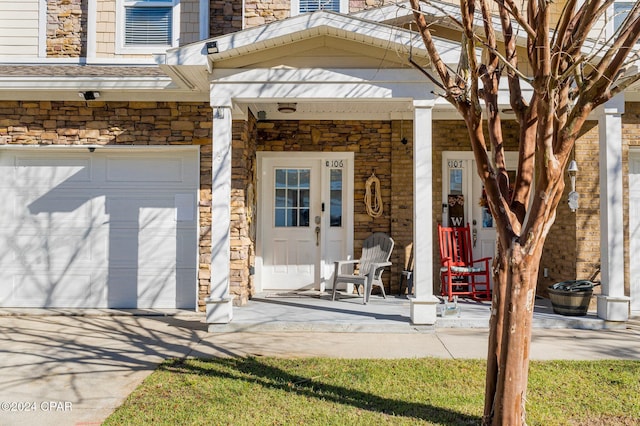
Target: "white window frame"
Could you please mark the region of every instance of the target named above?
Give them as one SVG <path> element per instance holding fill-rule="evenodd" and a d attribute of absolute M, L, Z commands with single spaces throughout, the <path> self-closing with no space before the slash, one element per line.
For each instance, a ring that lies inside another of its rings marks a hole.
<path fill-rule="evenodd" d="M 619 0 L 614 2 L 608 9 L 607 19 L 606 26 L 607 31 L 606 32 L 608 38 L 612 37 L 617 28 L 614 22 L 616 18 L 616 5 L 625 4 L 633 5 L 634 1 L 632 0 Z"/>
<path fill-rule="evenodd" d="M 116 2 L 116 54 L 148 54 L 161 53 L 170 48 L 179 46 L 180 26 L 180 0 L 156 1 L 118 0 Z M 172 7 L 171 45 L 128 46 L 125 45 L 125 31 L 126 15 L 125 8 L 130 6 L 147 7 Z"/>
<path fill-rule="evenodd" d="M 300 1 L 298 0 L 291 0 L 291 17 L 296 16 L 301 14 L 300 11 Z M 349 0 L 340 0 L 340 8 L 339 13 L 343 13 L 345 14 L 349 13 Z"/>

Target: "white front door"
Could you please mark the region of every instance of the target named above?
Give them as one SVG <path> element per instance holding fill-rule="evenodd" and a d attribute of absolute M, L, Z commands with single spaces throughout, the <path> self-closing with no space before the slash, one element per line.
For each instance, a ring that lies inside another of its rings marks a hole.
<path fill-rule="evenodd" d="M 443 174 L 442 178 L 443 184 L 443 224 L 451 226 L 465 226 L 468 222 L 472 231 L 474 259 L 487 257 L 494 258 L 495 252 L 496 232 L 493 219 L 485 202 L 482 182 L 477 174 L 476 163 L 472 152 L 460 152 L 444 151 L 443 156 Z M 515 171 L 517 167 L 517 152 L 505 152 L 511 185 L 515 182 Z"/>
<path fill-rule="evenodd" d="M 640 152 L 630 153 L 629 162 L 629 233 L 630 254 L 632 252 L 632 260 L 630 263 L 630 285 L 631 311 L 640 311 L 640 262 L 633 261 L 633 254 L 640 252 Z"/>
<path fill-rule="evenodd" d="M 343 259 L 352 254 L 353 204 L 353 153 L 258 153 L 260 200 L 257 263 L 258 291 L 314 289 L 324 291 L 327 283 L 331 283 L 333 271 L 333 261 Z"/>

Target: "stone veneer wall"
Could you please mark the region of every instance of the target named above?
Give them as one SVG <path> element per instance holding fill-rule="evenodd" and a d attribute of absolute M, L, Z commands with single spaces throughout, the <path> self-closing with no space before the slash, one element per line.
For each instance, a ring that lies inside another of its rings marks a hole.
<path fill-rule="evenodd" d="M 300 121 L 261 121 L 257 123 L 257 151 L 303 151 L 354 152 L 354 257 L 359 257 L 363 241 L 370 233 L 378 231 L 387 233 L 394 237 L 391 225 L 392 212 L 391 208 L 392 174 L 391 166 L 392 148 L 392 126 L 390 121 L 313 121 L 304 120 Z M 364 203 L 365 183 L 373 171 L 380 180 L 383 203 L 383 215 L 378 218 L 372 218 L 366 212 Z M 386 273 L 383 278 L 387 288 L 397 288 L 397 273 Z M 399 258 L 397 247 L 394 251 L 394 260 Z"/>
<path fill-rule="evenodd" d="M 630 148 L 640 149 L 640 102 L 632 103 L 627 102 L 625 105 L 625 112 L 622 116 L 623 169 L 624 217 L 625 241 L 625 294 L 630 296 L 630 284 L 631 280 L 630 273 L 630 261 L 637 261 L 637 253 L 634 257 L 629 250 L 629 166 L 628 161 Z M 639 297 L 636 293 L 633 297 Z M 640 279 L 635 277 L 636 280 Z"/>
<path fill-rule="evenodd" d="M 413 241 L 413 160 L 413 120 L 393 120 L 392 123 L 391 180 L 391 234 L 395 243 L 395 248 L 391 260 L 393 264 L 391 268 L 393 294 L 399 291 L 400 275 L 405 263 L 405 247 Z M 404 137 L 407 144 L 401 143 Z M 403 293 L 407 292 L 405 286 Z"/>
<path fill-rule="evenodd" d="M 46 46 L 46 51 L 47 57 L 82 57 L 86 56 L 87 16 L 87 0 L 56 0 L 46 2 L 47 9 Z"/>
<path fill-rule="evenodd" d="M 210 10 L 210 36 L 213 37 L 238 31 L 243 28 L 243 10 L 242 12 L 243 2 L 239 0 L 211 0 L 209 4 Z M 244 28 L 250 28 L 285 19 L 291 16 L 291 12 L 290 1 L 284 0 L 246 0 L 244 3 Z M 383 0 L 349 0 L 349 13 L 375 8 L 382 6 Z"/>
<path fill-rule="evenodd" d="M 548 296 L 547 289 L 549 285 L 560 281 L 589 278 L 594 272 L 600 262 L 599 201 L 599 139 L 597 122 L 590 121 L 585 123 L 582 133 L 575 146 L 575 158 L 579 169 L 576 179 L 576 190 L 579 194 L 579 209 L 573 213 L 568 206 L 568 195 L 571 190 L 570 176 L 565 172 L 565 189 L 557 210 L 555 222 L 549 233 L 546 241 L 540 266 L 537 291 L 542 296 Z M 544 267 L 548 268 L 548 277 L 543 277 Z"/>
<path fill-rule="evenodd" d="M 200 203 L 199 207 L 200 223 L 199 245 L 198 308 L 204 310 L 204 299 L 209 295 L 211 246 L 210 231 L 211 223 L 212 111 L 209 103 L 185 102 L 112 102 L 12 101 L 0 101 L 0 144 L 51 145 L 79 145 L 88 144 L 111 145 L 200 145 Z"/>
<path fill-rule="evenodd" d="M 243 28 L 243 0 L 210 0 L 209 5 L 209 29 L 210 37 L 214 37 L 242 30 Z M 256 5 L 247 1 L 247 5 L 251 4 Z"/>
<path fill-rule="evenodd" d="M 230 241 L 231 250 L 230 269 L 230 293 L 235 296 L 234 305 L 244 305 L 254 293 L 255 240 L 256 182 L 256 120 L 249 112 L 250 118 L 246 121 L 233 121 L 232 159 L 231 206 Z"/>

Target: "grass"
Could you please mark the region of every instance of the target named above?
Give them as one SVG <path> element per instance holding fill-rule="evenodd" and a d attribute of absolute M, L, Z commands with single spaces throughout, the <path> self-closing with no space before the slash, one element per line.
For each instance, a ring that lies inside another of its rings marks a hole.
<path fill-rule="evenodd" d="M 163 363 L 106 421 L 105 425 L 336 425 L 480 425 L 484 396 L 485 361 L 477 360 L 444 360 L 431 358 L 398 360 L 346 360 L 322 358 L 288 359 L 266 358 L 218 358 L 206 360 L 170 360 Z M 531 363 L 527 407 L 528 425 L 640 425 L 640 361 L 555 361 Z"/>

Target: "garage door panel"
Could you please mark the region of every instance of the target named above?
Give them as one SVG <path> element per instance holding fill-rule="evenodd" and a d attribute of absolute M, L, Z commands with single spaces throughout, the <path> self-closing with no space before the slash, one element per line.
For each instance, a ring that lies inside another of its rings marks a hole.
<path fill-rule="evenodd" d="M 171 158 L 153 159 L 120 157 L 107 157 L 106 178 L 107 182 L 128 182 L 145 183 L 168 182 L 182 182 L 184 179 L 183 173 L 184 165 L 182 158 Z"/>
<path fill-rule="evenodd" d="M 16 166 L 14 175 L 15 183 L 19 186 L 29 187 L 46 185 L 47 187 L 72 186 L 84 186 L 92 181 L 92 168 L 91 159 L 87 158 L 61 157 L 54 158 L 49 156 L 45 157 L 18 157 L 15 162 Z"/>
<path fill-rule="evenodd" d="M 66 152 L 61 150 L 0 150 L 0 228 L 0 307 L 36 307 L 195 308 L 197 289 L 197 193 L 199 174 L 197 150 L 136 150 L 114 153 L 112 149 Z"/>
<path fill-rule="evenodd" d="M 155 227 L 160 228 L 167 226 L 175 227 L 175 206 L 173 197 L 167 197 L 161 198 L 161 196 L 152 197 L 144 196 L 136 197 L 134 193 L 127 197 L 113 196 L 107 198 L 106 212 L 109 216 L 111 226 L 116 227 L 133 227 L 143 229 L 151 225 Z"/>
<path fill-rule="evenodd" d="M 164 270 L 157 269 L 152 271 L 142 271 L 136 268 L 115 268 L 110 272 L 108 291 L 109 306 L 115 308 L 172 308 L 176 307 L 176 272 L 175 268 L 168 268 Z"/>
<path fill-rule="evenodd" d="M 61 271 L 56 272 L 52 271 L 47 273 L 34 273 L 26 275 L 14 275 L 10 295 L 2 295 L 9 298 L 12 305 L 24 307 L 39 307 L 43 306 L 58 307 L 75 307 L 79 308 L 94 307 L 106 307 L 104 286 L 100 285 L 101 278 L 96 279 L 90 274 L 72 274 Z"/>
<path fill-rule="evenodd" d="M 65 266 L 69 266 L 83 262 L 90 262 L 94 260 L 93 253 L 93 244 L 81 230 L 74 232 L 66 232 L 61 235 L 21 235 L 6 244 L 10 249 L 12 256 L 13 262 L 19 262 L 24 265 L 48 265 L 56 267 Z"/>
<path fill-rule="evenodd" d="M 13 216 L 17 218 L 21 218 L 20 226 L 24 228 L 25 225 L 44 230 L 49 229 L 56 229 L 67 226 L 84 227 L 89 227 L 101 224 L 105 220 L 104 216 L 100 210 L 94 211 L 94 204 L 100 204 L 92 202 L 93 197 L 89 195 L 83 196 L 78 196 L 50 195 L 46 194 L 38 198 L 34 199 L 31 197 L 19 196 L 15 198 Z M 27 206 L 26 211 L 23 206 Z"/>

